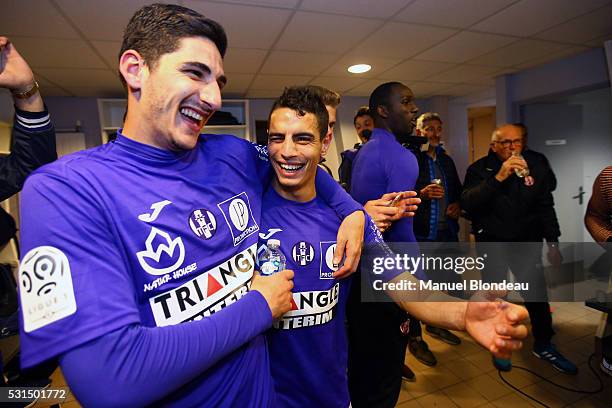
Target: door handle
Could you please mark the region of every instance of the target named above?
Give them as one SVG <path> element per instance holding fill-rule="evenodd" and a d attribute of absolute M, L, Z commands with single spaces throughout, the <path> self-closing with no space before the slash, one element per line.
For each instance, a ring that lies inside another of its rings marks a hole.
<path fill-rule="evenodd" d="M 579 186 L 579 191 L 577 195 L 572 197 L 572 199 L 578 199 L 579 201 L 579 205 L 582 205 L 583 203 L 583 197 L 585 193 L 583 189 L 583 186 Z"/>

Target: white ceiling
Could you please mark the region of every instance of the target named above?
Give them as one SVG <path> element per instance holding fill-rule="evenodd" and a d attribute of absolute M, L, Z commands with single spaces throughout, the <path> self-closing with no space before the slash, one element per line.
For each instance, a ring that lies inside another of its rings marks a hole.
<path fill-rule="evenodd" d="M 398 80 L 407 83 L 420 98 L 438 95 L 465 96 L 493 89 L 495 76 L 521 70 L 601 46 L 604 40 L 612 38 L 612 0 L 210 0 L 184 0 L 175 2 L 192 8 L 220 22 L 226 28 L 230 47 L 224 62 L 229 82 L 224 96 L 275 97 L 286 85 L 311 83 L 326 86 L 346 95 L 367 96 L 381 81 Z M 124 27 L 135 10 L 151 0 L 2 0 L 0 19 L 0 34 L 9 36 L 34 69 L 45 95 L 78 96 L 123 96 L 123 91 L 116 74 L 116 60 Z M 366 62 L 374 67 L 371 72 L 357 75 L 347 73 L 347 65 Z"/>

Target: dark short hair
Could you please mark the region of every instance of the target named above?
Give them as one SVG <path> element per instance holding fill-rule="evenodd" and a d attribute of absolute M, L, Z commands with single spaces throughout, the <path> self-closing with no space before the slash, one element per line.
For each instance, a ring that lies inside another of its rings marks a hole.
<path fill-rule="evenodd" d="M 389 98 L 392 94 L 393 90 L 396 86 L 404 86 L 402 83 L 394 81 L 381 84 L 371 93 L 369 100 L 369 105 L 370 115 L 374 118 L 379 116 L 377 110 L 378 106 L 389 106 Z"/>
<path fill-rule="evenodd" d="M 340 95 L 336 92 L 332 90 L 316 85 L 307 85 L 305 87 L 315 94 L 323 101 L 324 105 L 329 106 L 336 108 L 340 104 L 341 100 Z"/>
<path fill-rule="evenodd" d="M 207 18 L 193 10 L 182 6 L 169 4 L 151 4 L 140 9 L 132 16 L 125 29 L 119 57 L 127 50 L 133 49 L 142 55 L 145 62 L 152 70 L 162 55 L 176 51 L 179 47 L 179 43 L 182 38 L 193 37 L 205 37 L 214 43 L 223 58 L 227 48 L 227 37 L 223 28 L 219 23 Z M 120 75 L 121 79 L 125 86 L 125 79 Z"/>
<path fill-rule="evenodd" d="M 299 116 L 303 116 L 307 113 L 315 114 L 317 122 L 320 140 L 327 134 L 329 117 L 325 104 L 318 94 L 312 90 L 309 86 L 294 86 L 286 88 L 281 96 L 275 100 L 270 112 L 268 119 L 269 124 L 272 114 L 275 110 L 282 108 L 288 108 L 296 112 Z"/>
<path fill-rule="evenodd" d="M 356 124 L 356 120 L 361 117 L 365 116 L 369 116 L 372 117 L 371 113 L 370 115 L 369 107 L 367 106 L 361 106 L 357 111 L 354 117 L 354 122 L 353 120 L 354 125 Z"/>

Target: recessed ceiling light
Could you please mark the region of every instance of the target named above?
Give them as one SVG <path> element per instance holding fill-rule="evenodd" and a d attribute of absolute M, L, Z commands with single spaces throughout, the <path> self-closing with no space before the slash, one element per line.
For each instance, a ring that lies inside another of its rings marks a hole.
<path fill-rule="evenodd" d="M 360 74 L 358 73 L 363 73 L 367 72 L 371 70 L 371 66 L 367 64 L 357 64 L 349 67 L 348 66 L 348 71 L 351 73 Z"/>

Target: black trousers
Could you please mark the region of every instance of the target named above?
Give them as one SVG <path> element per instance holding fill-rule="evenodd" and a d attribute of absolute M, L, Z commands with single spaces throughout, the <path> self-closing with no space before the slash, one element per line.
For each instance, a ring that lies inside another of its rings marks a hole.
<path fill-rule="evenodd" d="M 548 301 L 546 280 L 542 269 L 537 267 L 542 255 L 542 242 L 526 242 L 519 244 L 514 243 L 510 244 L 500 242 L 496 244 L 490 244 L 486 249 L 487 257 L 481 279 L 485 282 L 499 282 L 509 277 L 509 272 L 513 274 L 516 282 L 524 282 L 529 284 L 529 290 L 518 292 L 525 301 L 524 305 L 528 311 L 532 326 L 532 331 L 536 347 L 548 344 L 555 333 L 552 327 L 552 317 Z M 487 241 L 495 241 L 495 238 L 488 238 Z M 477 236 L 477 240 L 481 242 L 482 238 Z"/>
<path fill-rule="evenodd" d="M 402 334 L 400 330 L 401 323 L 405 321 L 408 315 L 394 303 L 361 303 L 361 279 L 357 275 L 353 282 L 347 306 L 347 314 L 349 349 L 348 360 L 348 371 L 349 389 L 352 406 L 356 408 L 379 408 L 394 407 L 398 399 L 402 382 L 402 369 L 405 357 L 408 337 Z"/>

